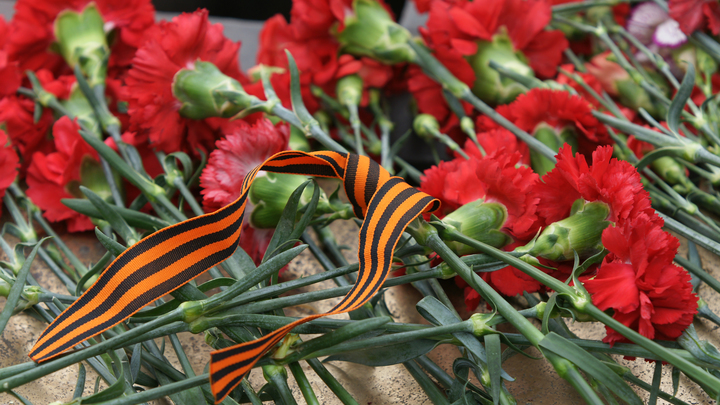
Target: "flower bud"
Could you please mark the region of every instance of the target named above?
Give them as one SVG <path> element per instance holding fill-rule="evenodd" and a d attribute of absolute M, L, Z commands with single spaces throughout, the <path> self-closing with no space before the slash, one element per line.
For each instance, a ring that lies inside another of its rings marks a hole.
<path fill-rule="evenodd" d="M 350 105 L 355 106 L 359 105 L 362 97 L 363 83 L 362 79 L 357 75 L 350 75 L 342 77 L 338 80 L 336 88 L 337 96 L 340 103 L 345 106 L 349 106 Z"/>
<path fill-rule="evenodd" d="M 491 327 L 486 324 L 496 315 L 493 313 L 476 313 L 470 316 L 470 320 L 473 326 L 472 334 L 478 337 L 484 336 L 488 334 L 493 334 L 498 333 Z"/>
<path fill-rule="evenodd" d="M 583 199 L 579 199 L 573 204 L 570 217 L 554 223 L 545 228 L 537 238 L 524 247 L 516 249 L 519 251 L 527 251 L 530 255 L 556 261 L 574 260 L 574 251 L 582 258 L 588 257 L 603 250 L 601 239 L 602 231 L 612 223 L 607 220 L 610 212 L 609 206 L 601 201 L 587 202 Z"/>
<path fill-rule="evenodd" d="M 439 133 L 440 127 L 438 122 L 435 117 L 429 114 L 420 114 L 415 117 L 413 124 L 413 128 L 416 134 L 422 138 L 426 140 L 430 140 L 434 139 L 434 135 Z"/>
<path fill-rule="evenodd" d="M 444 224 L 471 238 L 495 247 L 500 248 L 512 242 L 511 238 L 500 230 L 507 219 L 507 210 L 502 204 L 496 203 L 487 203 L 482 200 L 478 200 L 465 204 L 442 219 Z M 448 246 L 459 255 L 464 255 L 478 252 L 477 250 L 459 242 L 447 242 Z M 439 233 L 442 238 L 447 231 L 443 229 Z M 450 240 L 447 238 L 443 238 L 445 241 Z"/>
<path fill-rule="evenodd" d="M 506 104 L 512 101 L 520 94 L 527 90 L 524 86 L 512 79 L 502 76 L 488 65 L 491 60 L 520 75 L 534 78 L 534 72 L 528 64 L 524 54 L 516 52 L 510 39 L 505 32 L 494 36 L 492 41 L 479 41 L 477 53 L 467 58 L 476 75 L 476 79 L 471 91 L 481 99 L 490 104 Z"/>
<path fill-rule="evenodd" d="M 173 96 L 182 103 L 179 113 L 184 117 L 198 120 L 213 117 L 230 118 L 251 105 L 251 98 L 244 90 L 239 82 L 221 72 L 214 64 L 197 60 L 192 68 L 183 68 L 176 73 L 172 85 Z"/>
<path fill-rule="evenodd" d="M 407 42 L 413 37 L 408 30 L 395 22 L 385 8 L 378 2 L 374 0 L 354 0 L 352 13 L 347 14 L 344 21 L 345 28 L 336 36 L 341 45 L 344 52 L 358 56 L 367 56 L 387 64 L 393 64 L 407 62 L 412 62 L 415 58 L 415 53 Z"/>
<path fill-rule="evenodd" d="M 249 198 L 254 207 L 250 216 L 250 223 L 254 228 L 261 229 L 271 229 L 276 227 L 292 193 L 302 184 L 307 181 L 307 177 L 295 175 L 268 172 L 263 175 L 262 171 L 254 180 L 249 192 Z M 300 206 L 309 203 L 312 198 L 314 185 L 310 184 L 305 188 L 300 199 Z M 320 189 L 320 200 L 319 205 L 329 205 L 328 199 L 324 192 Z"/>
<path fill-rule="evenodd" d="M 104 84 L 107 73 L 107 63 L 110 53 L 104 29 L 104 21 L 95 4 L 91 2 L 79 13 L 72 10 L 65 10 L 59 13 L 54 24 L 55 36 L 58 42 L 59 52 L 71 67 L 79 65 L 82 71 L 88 78 L 88 82 L 91 87 L 100 84 Z"/>

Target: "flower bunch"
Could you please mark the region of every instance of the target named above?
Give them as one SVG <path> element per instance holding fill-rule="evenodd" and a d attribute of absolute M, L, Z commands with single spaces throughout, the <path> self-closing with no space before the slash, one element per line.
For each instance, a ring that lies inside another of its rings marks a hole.
<path fill-rule="evenodd" d="M 150 0 L 17 0 L 12 20 L 0 19 L 0 192 L 7 221 L 0 236 L 0 294 L 8 299 L 0 314 L 0 333 L 16 313 L 31 312 L 50 324 L 27 352 L 36 365 L 0 369 L 0 391 L 16 395 L 29 381 L 85 360 L 111 387 L 84 398 L 82 370 L 73 402 L 142 403 L 167 395 L 178 404 L 272 401 L 294 403 L 285 366 L 292 372 L 306 403 L 320 403 L 301 363 L 307 363 L 345 404 L 356 402 L 317 358 L 379 366 L 403 365 L 434 402 L 514 403 L 528 399 L 512 385 L 513 370 L 500 354 L 501 339 L 511 351 L 531 345 L 589 404 L 616 397 L 630 404 L 643 402 L 623 378 L 660 397 L 678 401 L 660 389 L 661 368 L 668 363 L 711 398 L 718 397 L 718 350 L 694 332 L 720 320 L 713 311 L 720 283 L 703 268 L 697 245 L 714 261 L 720 254 L 720 106 L 718 102 L 718 6 L 712 1 L 625 2 L 548 0 L 416 0 L 417 11 L 427 15 L 421 27 L 403 27 L 383 0 L 293 0 L 289 21 L 281 13 L 267 20 L 259 32 L 257 61 L 239 61 L 240 44 L 202 9 L 158 22 Z M 412 285 L 424 298 L 408 309 L 431 325 L 389 322 L 400 314 L 384 301 L 388 286 Z M 202 333 L 213 350 L 206 373 L 195 375 L 177 333 Z M 91 230 L 108 253 L 88 264 L 62 238 Z M 657 362 L 651 382 L 640 381 L 609 354 Z M 37 255 L 68 290 L 66 295 L 48 291 L 30 269 Z M 462 349 L 447 373 L 427 355 L 439 344 L 454 344 Z M 339 225 L 358 233 L 357 265 L 344 254 L 345 242 L 334 237 Z M 168 335 L 183 371 L 167 361 L 154 339 Z M 582 321 L 602 324 L 604 333 L 580 340 L 574 333 Z M 294 259 L 326 270 L 295 279 Z M 327 314 L 315 309 L 316 300 L 343 297 Z M 261 368 L 266 387 L 257 392 L 254 368 Z M 313 315 L 298 319 L 286 309 L 293 306 Z M 338 288 L 321 290 L 319 281 L 333 280 Z M 504 336 L 503 322 L 519 333 Z M 466 384 L 471 368 L 479 385 Z M 679 253 L 686 241 L 690 258 Z"/>

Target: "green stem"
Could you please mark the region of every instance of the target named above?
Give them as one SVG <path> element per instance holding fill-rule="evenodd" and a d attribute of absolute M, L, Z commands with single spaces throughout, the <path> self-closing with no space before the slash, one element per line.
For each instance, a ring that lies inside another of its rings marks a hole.
<path fill-rule="evenodd" d="M 303 370 L 301 365 L 297 362 L 293 362 L 288 365 L 300 389 L 305 400 L 308 405 L 319 405 L 319 402 L 313 390 L 312 386 L 306 376 Z"/>
<path fill-rule="evenodd" d="M 4 392 L 22 385 L 41 377 L 86 359 L 105 353 L 106 351 L 115 349 L 124 346 L 126 342 L 134 338 L 161 326 L 177 321 L 182 320 L 183 312 L 179 308 L 162 317 L 142 325 L 114 338 L 109 339 L 81 350 L 38 365 L 31 369 L 0 381 L 0 391 Z"/>
<path fill-rule="evenodd" d="M 195 215 L 198 216 L 205 214 L 204 210 L 202 208 L 199 204 L 196 199 L 189 190 L 181 177 L 176 177 L 173 181 L 173 186 L 178 189 L 180 193 L 186 201 Z"/>
<path fill-rule="evenodd" d="M 155 388 L 137 393 L 133 395 L 126 396 L 103 402 L 102 405 L 133 405 L 157 399 L 192 388 L 207 384 L 209 381 L 209 374 L 202 374 L 202 375 L 171 383 Z"/>
<path fill-rule="evenodd" d="M 578 309 L 584 313 L 593 317 L 635 343 L 676 367 L 702 385 L 704 390 L 708 392 L 720 393 L 720 380 L 696 365 L 661 346 L 655 342 L 649 339 L 624 325 L 588 302 L 582 307 Z"/>
<path fill-rule="evenodd" d="M 414 361 L 409 361 L 402 364 L 418 383 L 433 404 L 438 405 L 449 405 L 449 401 L 445 396 L 438 388 L 435 384 Z"/>
<path fill-rule="evenodd" d="M 314 371 L 340 400 L 345 405 L 359 405 L 357 401 L 352 396 L 325 367 L 319 359 L 310 359 L 306 361 Z"/>
<path fill-rule="evenodd" d="M 708 273 L 701 268 L 690 261 L 682 257 L 683 256 L 676 255 L 674 260 L 683 267 L 691 273 L 696 276 L 717 292 L 720 293 L 720 282 L 714 278 Z"/>
<path fill-rule="evenodd" d="M 478 98 L 471 92 L 469 87 L 455 77 L 423 46 L 417 43 L 413 40 L 409 40 L 407 43 L 415 52 L 417 56 L 415 63 L 426 71 L 433 78 L 452 94 L 457 97 L 469 103 L 476 109 L 490 118 L 504 128 L 508 130 L 522 141 L 528 144 L 528 146 L 548 159 L 553 163 L 556 163 L 555 152 L 531 135 L 516 126 Z"/>

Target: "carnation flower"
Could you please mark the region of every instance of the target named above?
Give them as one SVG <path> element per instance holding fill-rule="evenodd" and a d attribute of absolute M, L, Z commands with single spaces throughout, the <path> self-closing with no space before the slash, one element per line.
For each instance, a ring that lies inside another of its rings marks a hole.
<path fill-rule="evenodd" d="M 162 22 L 146 32 L 146 41 L 138 50 L 126 78 L 126 93 L 125 97 L 129 104 L 128 111 L 130 115 L 131 129 L 137 133 L 139 137 L 148 139 L 153 147 L 168 153 L 183 150 L 195 154 L 196 148 L 211 150 L 214 142 L 220 135 L 219 128 L 227 123 L 227 119 L 213 118 L 195 120 L 183 117 L 179 112 L 181 104 L 173 95 L 172 86 L 176 73 L 183 68 L 192 68 L 196 61 L 210 62 L 224 74 L 242 82 L 246 81 L 239 68 L 238 57 L 239 43 L 234 43 L 223 36 L 223 28 L 221 24 L 209 24 L 207 10 L 199 10 L 191 14 L 185 13 L 173 18 L 171 22 Z"/>
<path fill-rule="evenodd" d="M 8 31 L 8 26 L 4 18 L 0 15 L 0 97 L 4 96 L 13 95 L 19 87 L 21 83 L 22 75 L 17 62 L 10 60 L 8 53 L 6 49 L 6 44 L 9 32 Z"/>
<path fill-rule="evenodd" d="M 463 74 L 457 76 L 473 89 L 474 93 L 488 102 L 497 103 L 511 101 L 521 90 L 511 83 L 500 78 L 499 74 L 487 66 L 491 59 L 520 74 L 532 76 L 534 71 L 540 77 L 546 78 L 553 77 L 562 57 L 562 53 L 568 43 L 561 31 L 545 29 L 551 19 L 551 8 L 545 0 L 485 0 L 469 2 L 434 1 L 430 5 L 430 11 L 426 29 L 421 29 L 421 34 L 438 59 L 451 70 L 463 70 Z"/>
<path fill-rule="evenodd" d="M 19 159 L 17 154 L 11 144 L 10 139 L 4 131 L 0 128 L 0 198 L 2 198 L 6 190 L 15 180 L 18 174 L 19 164 Z"/>
<path fill-rule="evenodd" d="M 99 162 L 97 152 L 84 141 L 78 132 L 80 128 L 77 123 L 64 116 L 53 125 L 53 135 L 56 151 L 49 153 L 35 152 L 32 157 L 32 161 L 28 169 L 26 181 L 28 185 L 27 194 L 38 206 L 43 212 L 43 216 L 51 222 L 67 221 L 68 231 L 73 232 L 85 231 L 93 229 L 94 225 L 88 217 L 78 213 L 62 204 L 60 199 L 67 198 L 84 198 L 78 186 L 83 185 L 92 189 L 97 193 L 102 194 L 102 190 L 98 186 L 106 185 Z"/>
<path fill-rule="evenodd" d="M 483 157 L 471 141 L 467 140 L 465 148 L 468 152 L 469 160 L 459 157 L 451 161 L 443 162 L 426 170 L 421 178 L 420 190 L 440 200 L 442 204 L 441 216 L 448 215 L 444 221 L 457 227 L 469 236 L 483 240 L 498 247 L 504 247 L 509 239 L 494 237 L 498 229 L 516 240 L 525 242 L 537 232 L 537 221 L 536 208 L 538 200 L 531 190 L 539 178 L 529 167 L 515 165 L 521 160 L 521 153 L 504 147 L 492 150 L 493 143 L 486 141 L 501 138 L 506 135 L 498 130 L 486 136 L 478 136 L 487 155 Z M 540 288 L 541 284 L 509 266 L 503 269 L 486 274 L 482 277 L 503 294 L 510 295 L 519 294 L 523 291 L 534 292 Z M 460 227 L 474 227 L 472 223 L 454 225 L 457 220 L 462 222 L 463 217 L 473 216 L 464 213 L 458 217 L 457 213 L 468 208 L 470 203 L 479 202 L 500 205 L 506 214 L 504 222 L 497 226 L 485 218 L 491 229 L 478 229 L 469 233 Z M 477 305 L 479 298 L 468 288 L 465 292 L 468 309 L 473 310 Z M 514 248 L 518 243 L 506 246 L 506 249 Z M 460 253 L 466 253 L 462 249 L 458 249 Z"/>
<path fill-rule="evenodd" d="M 480 200 L 502 204 L 507 210 L 507 221 L 502 228 L 510 235 L 523 241 L 534 234 L 533 226 L 536 219 L 536 207 L 539 200 L 529 192 L 540 177 L 524 166 L 517 167 L 516 163 L 521 160 L 521 154 L 502 148 L 484 157 L 479 157 L 473 153 L 469 159 L 457 158 L 451 161 L 445 161 L 425 171 L 421 179 L 420 190 L 440 200 L 442 204 L 441 216 L 443 216 L 470 202 Z M 466 145 L 466 149 L 473 148 Z"/>
<path fill-rule="evenodd" d="M 15 4 L 15 12 L 11 25 L 11 30 L 7 47 L 11 60 L 19 61 L 21 70 L 47 68 L 57 74 L 67 68 L 62 56 L 51 51 L 51 45 L 55 41 L 54 24 L 56 17 L 64 10 L 80 11 L 93 1 L 96 5 L 105 23 L 105 30 L 108 35 L 114 31 L 110 64 L 112 66 L 128 66 L 132 60 L 135 50 L 145 41 L 145 31 L 154 24 L 154 8 L 150 0 L 18 0 Z"/>
<path fill-rule="evenodd" d="M 679 23 L 680 28 L 685 34 L 689 35 L 699 29 L 709 28 L 714 35 L 720 34 L 720 6 L 716 0 L 669 0 L 668 4 L 670 16 Z"/>
<path fill-rule="evenodd" d="M 301 89 L 306 106 L 312 114 L 320 107 L 310 90 L 310 86 L 317 86 L 330 95 L 335 95 L 337 80 L 348 75 L 357 75 L 363 80 L 363 89 L 384 87 L 392 77 L 392 68 L 368 57 L 357 57 L 346 54 L 340 55 L 340 44 L 332 34 L 340 29 L 346 10 L 351 10 L 352 1 L 340 0 L 328 0 L 312 1 L 294 1 L 292 11 L 292 23 L 288 24 L 284 17 L 279 14 L 267 20 L 260 34 L 260 43 L 257 60 L 259 64 L 287 69 L 288 65 L 286 50 L 291 53 L 300 72 Z M 274 86 L 283 104 L 290 108 L 289 93 Z M 264 99 L 261 84 L 257 83 L 258 87 L 250 92 Z M 273 76 L 288 76 L 281 81 L 290 81 L 288 72 L 273 74 Z M 362 104 L 367 105 L 367 93 L 364 92 Z"/>
<path fill-rule="evenodd" d="M 609 146 L 599 147 L 592 155 L 592 165 L 589 165 L 584 155 L 578 153 L 574 157 L 571 149 L 566 144 L 557 155 L 558 162 L 555 169 L 543 176 L 542 181 L 537 183 L 533 194 L 540 199 L 537 212 L 548 224 L 567 218 L 575 201 L 581 198 L 588 202 L 599 201 L 609 205 L 609 215 L 607 219 L 618 226 L 622 226 L 634 217 L 643 213 L 652 218 L 657 218 L 650 204 L 649 194 L 644 190 L 639 173 L 630 163 L 612 158 L 613 148 Z"/>
<path fill-rule="evenodd" d="M 607 228 L 602 235 L 603 246 L 610 251 L 595 276 L 584 281 L 584 285 L 592 297 L 593 303 L 601 310 L 613 309 L 615 319 L 650 339 L 674 340 L 692 323 L 694 315 L 697 311 L 697 296 L 692 293 L 691 276 L 683 269 L 671 263 L 678 250 L 679 240 L 661 229 L 662 221 L 643 214 L 632 219 L 631 223 L 623 227 L 619 226 Z M 612 344 L 619 341 L 628 342 L 622 335 L 608 327 L 607 334 L 603 341 Z"/>
<path fill-rule="evenodd" d="M 520 96 L 511 104 L 497 107 L 497 112 L 506 117 L 520 128 L 535 136 L 550 147 L 557 150 L 564 142 L 571 143 L 578 152 L 589 155 L 598 146 L 612 143 L 611 139 L 603 124 L 592 115 L 592 105 L 585 99 L 565 91 L 535 88 Z M 486 129 L 499 128 L 498 124 L 487 117 L 482 116 L 477 119 L 478 129 Z M 541 174 L 547 173 L 549 164 L 544 162 L 540 156 L 534 156 L 533 165 L 534 169 Z"/>
<path fill-rule="evenodd" d="M 245 124 L 237 128 L 223 139 L 216 142 L 217 148 L 210 155 L 207 165 L 203 171 L 200 180 L 202 191 L 204 208 L 208 212 L 214 211 L 234 201 L 240 197 L 242 183 L 247 173 L 273 155 L 288 148 L 289 136 L 289 128 L 286 123 L 276 127 L 268 119 L 260 119 L 253 125 Z M 240 238 L 240 246 L 259 264 L 266 250 L 273 233 L 273 229 L 256 229 L 246 220 L 243 224 L 242 232 Z M 254 207 L 249 201 L 245 211 L 245 218 L 250 218 Z"/>
<path fill-rule="evenodd" d="M 37 151 L 41 151 L 45 153 L 52 151 L 54 147 L 49 136 L 49 131 L 53 123 L 52 111 L 45 109 L 38 122 L 34 121 L 35 102 L 23 96 L 10 95 L 0 100 L 0 124 L 4 125 L 6 131 L 19 153 L 22 163 L 21 173 L 25 171 L 30 163 L 32 155 Z M 69 97 L 72 84 L 75 80 L 73 76 L 63 76 L 55 79 L 50 71 L 43 69 L 35 73 L 45 90 L 51 93 L 61 100 Z"/>

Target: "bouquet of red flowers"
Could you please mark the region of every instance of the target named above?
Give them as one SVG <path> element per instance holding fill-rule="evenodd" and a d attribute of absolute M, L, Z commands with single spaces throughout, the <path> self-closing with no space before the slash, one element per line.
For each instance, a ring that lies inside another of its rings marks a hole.
<path fill-rule="evenodd" d="M 720 139 L 718 105 L 720 7 L 709 0 L 676 0 L 651 2 L 532 0 L 416 0 L 415 7 L 428 18 L 415 37 L 381 0 L 294 0 L 289 23 L 281 14 L 264 22 L 256 65 L 244 73 L 240 68 L 239 48 L 202 9 L 157 23 L 150 0 L 17 0 L 12 21 L 0 20 L 0 187 L 4 205 L 0 294 L 8 298 L 0 316 L 0 332 L 15 313 L 31 313 L 49 325 L 25 349 L 30 361 L 0 369 L 0 390 L 29 403 L 16 388 L 68 366 L 81 363 L 73 403 L 137 404 L 169 395 L 176 404 L 295 402 L 285 366 L 290 370 L 306 403 L 319 403 L 301 365 L 307 362 L 343 404 L 358 403 L 318 359 L 382 366 L 402 363 L 433 403 L 514 404 L 512 376 L 503 369 L 503 360 L 532 346 L 588 403 L 683 401 L 660 389 L 663 367 L 671 367 L 674 388 L 683 374 L 709 399 L 720 399 L 720 351 L 698 336 L 692 323 L 697 317 L 720 326 L 720 320 L 706 301 L 720 293 L 720 283 L 703 269 L 697 245 L 716 261 L 720 249 Z M 424 297 L 415 307 L 427 324 L 396 323 L 383 298 L 386 287 L 411 283 Z M 196 376 L 176 335 L 182 332 L 202 333 L 212 350 L 206 372 Z M 93 230 L 106 253 L 89 267 L 59 237 Z M 330 227 L 336 220 L 358 225 L 357 263 L 347 262 Z M 278 276 L 306 247 L 325 271 L 298 279 Z M 50 293 L 29 270 L 38 256 L 66 288 L 67 294 Z M 284 308 L 341 296 L 329 311 L 300 318 L 286 316 Z M 566 321 L 603 323 L 606 331 L 601 341 L 578 338 Z M 613 354 L 655 362 L 650 383 L 638 378 Z M 460 348 L 451 367 L 443 369 L 426 356 L 442 343 Z M 109 386 L 86 397 L 84 360 Z M 152 339 L 168 336 L 182 368 L 175 368 Z M 281 296 L 285 292 L 333 279 L 338 288 Z M 246 380 L 254 368 L 261 368 L 267 384 L 258 391 Z M 462 292 L 465 306 L 453 306 L 453 291 Z M 687 244 L 688 258 L 678 254 L 680 236 Z M 207 271 L 210 279 L 199 286 L 194 279 Z"/>

